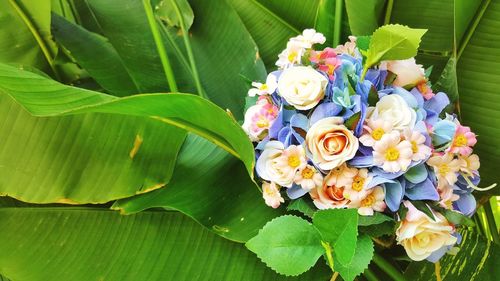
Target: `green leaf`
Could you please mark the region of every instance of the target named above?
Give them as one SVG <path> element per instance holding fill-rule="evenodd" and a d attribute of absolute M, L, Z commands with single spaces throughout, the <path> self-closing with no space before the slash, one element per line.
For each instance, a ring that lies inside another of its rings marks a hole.
<path fill-rule="evenodd" d="M 313 225 L 318 229 L 324 242 L 328 242 L 331 246 L 340 263 L 345 265 L 350 263 L 354 256 L 358 232 L 357 230 L 358 220 L 357 209 L 330 209 L 328 210 L 320 210 L 315 213 L 313 219 Z"/>
<path fill-rule="evenodd" d="M 387 221 L 379 224 L 375 224 L 367 226 L 359 226 L 359 232 L 362 233 L 369 235 L 371 237 L 380 237 L 386 235 L 394 235 L 395 231 L 396 223 L 395 221 Z"/>
<path fill-rule="evenodd" d="M 259 51 L 259 55 L 265 63 L 268 69 L 276 69 L 275 63 L 278 55 L 282 50 L 286 48 L 286 42 L 292 37 L 296 36 L 305 29 L 315 26 L 315 21 L 320 0 L 302 1 L 304 0 L 277 0 L 273 1 L 251 0 L 229 0 L 229 2 L 234 8 L 257 44 Z"/>
<path fill-rule="evenodd" d="M 258 230 L 262 228 L 268 221 L 282 214 L 281 209 L 276 210 L 265 205 L 262 196 L 254 182 L 250 179 L 242 163 L 228 153 L 207 141 L 190 133 L 179 154 L 171 181 L 163 188 L 151 192 L 120 200 L 115 203 L 112 208 L 126 214 L 136 213 L 147 209 L 156 207 L 180 210 L 209 229 L 222 236 L 235 241 L 244 242 L 257 234 Z"/>
<path fill-rule="evenodd" d="M 500 182 L 499 166 L 498 161 L 500 157 L 500 148 L 497 143 L 500 135 L 500 112 L 496 105 L 500 103 L 500 96 L 495 85 L 500 78 L 500 71 L 497 66 L 500 56 L 500 35 L 491 31 L 500 28 L 500 21 L 498 17 L 500 10 L 500 4 L 496 1 L 491 1 L 474 31 L 464 48 L 457 64 L 458 88 L 460 95 L 460 111 L 462 124 L 471 127 L 472 131 L 478 135 L 478 142 L 473 151 L 478 154 L 481 160 L 481 183 L 487 186 L 491 184 Z M 500 186 L 497 186 L 491 193 L 500 195 Z"/>
<path fill-rule="evenodd" d="M 321 33 L 326 37 L 325 46 L 333 46 L 334 38 L 334 34 L 335 30 L 334 29 L 336 7 L 337 0 L 323 0 L 318 2 L 317 13 L 315 18 L 314 27 L 316 31 Z"/>
<path fill-rule="evenodd" d="M 392 24 L 390 25 L 386 25 L 379 28 L 374 32 L 371 38 L 366 60 L 365 67 L 366 69 L 384 60 L 401 60 L 413 57 L 416 55 L 421 38 L 427 30 L 423 29 L 413 29 L 406 26 Z"/>
<path fill-rule="evenodd" d="M 412 201 L 412 203 L 415 207 L 417 209 L 425 214 L 430 218 L 435 221 L 435 217 L 431 207 L 424 201 Z"/>
<path fill-rule="evenodd" d="M 247 242 L 246 247 L 257 255 L 261 260 L 278 273 L 291 276 L 296 276 L 306 271 L 315 264 L 324 251 L 321 245 L 321 236 L 314 226 L 305 220 L 291 215 L 287 215 L 276 218 L 265 225 L 258 235 Z"/>
<path fill-rule="evenodd" d="M 174 27 L 180 27 L 181 20 L 180 19 L 175 11 L 175 7 L 173 1 L 177 4 L 179 8 L 182 12 L 183 21 L 186 29 L 188 29 L 192 26 L 194 18 L 194 14 L 192 9 L 187 0 L 161 0 L 155 7 L 155 11 L 156 15 L 168 25 Z"/>
<path fill-rule="evenodd" d="M 449 98 L 452 103 L 458 99 L 459 95 L 458 90 L 458 86 L 456 68 L 457 61 L 455 57 L 450 57 L 450 58 L 436 83 L 433 87 L 435 90 L 443 92 L 447 94 Z"/>
<path fill-rule="evenodd" d="M 358 112 L 354 114 L 346 120 L 344 125 L 348 128 L 348 129 L 353 130 L 355 129 L 360 120 L 361 114 L 361 112 Z"/>
<path fill-rule="evenodd" d="M 462 234 L 462 242 L 458 246 L 460 251 L 455 255 L 446 255 L 440 259 L 441 269 L 440 273 L 443 281 L 461 280 L 480 281 L 492 281 L 497 280 L 500 273 L 500 267 L 497 265 L 500 258 L 500 246 L 484 239 L 478 234 L 471 231 L 464 231 Z M 412 262 L 404 274 L 408 281 L 413 281 L 436 280 L 435 273 L 434 264 L 425 261 L 421 262 Z"/>
<path fill-rule="evenodd" d="M 435 206 L 434 208 L 436 208 L 439 212 L 443 214 L 448 221 L 453 224 L 462 226 L 471 227 L 475 226 L 475 224 L 473 220 L 459 212 L 443 208 L 439 206 Z"/>
<path fill-rule="evenodd" d="M 372 241 L 370 237 L 366 235 L 360 235 L 357 242 L 354 256 L 349 264 L 343 264 L 340 262 L 336 262 L 334 268 L 342 277 L 346 281 L 350 281 L 354 280 L 356 276 L 360 275 L 366 269 L 370 263 L 374 253 L 374 246 Z"/>
<path fill-rule="evenodd" d="M 198 280 L 242 280 L 246 281 L 259 280 L 299 280 L 281 276 L 268 269 L 250 252 L 243 245 L 225 240 L 211 233 L 187 217 L 176 212 L 145 212 L 130 216 L 122 216 L 109 210 L 97 208 L 1 208 L 0 232 L 0 264 L 1 272 L 13 280 L 37 281 L 42 280 L 64 280 L 81 281 L 98 280 L 121 281 L 146 281 L 173 280 L 177 281 Z M 302 277 L 307 280 L 326 280 L 329 274 L 327 266 L 320 264 Z"/>
<path fill-rule="evenodd" d="M 265 79 L 265 70 L 262 62 L 257 54 L 257 48 L 253 40 L 233 8 L 225 1 L 192 0 L 190 3 L 196 20 L 187 34 L 179 34 L 178 29 L 162 25 L 159 21 L 162 42 L 166 49 L 171 66 L 175 71 L 174 75 L 180 92 L 194 92 L 197 72 L 202 88 L 210 100 L 222 107 L 230 109 L 237 119 L 243 119 L 244 99 L 248 90 L 247 83 L 240 78 L 240 73 L 253 80 L 260 80 Z M 144 9 L 142 1 L 130 0 L 87 0 L 89 5 L 105 35 L 116 50 L 142 93 L 149 92 L 166 92 L 168 88 L 163 69 Z M 192 58 L 186 51 L 184 35 L 192 48 Z M 180 5 L 181 13 L 186 13 L 185 9 Z"/>
<path fill-rule="evenodd" d="M 0 64 L 0 90 L 8 94 L 35 116 L 57 116 L 95 112 L 116 114 L 143 117 L 151 117 L 166 124 L 192 132 L 201 136 L 216 144 L 240 159 L 244 162 L 249 174 L 253 175 L 254 155 L 253 146 L 246 135 L 237 122 L 230 117 L 226 112 L 210 102 L 197 96 L 182 94 L 156 94 L 138 95 L 122 98 L 117 98 L 100 93 L 63 85 L 30 72 L 23 71 L 9 66 Z"/>
<path fill-rule="evenodd" d="M 7 95 L 2 93 L 8 84 L 0 82 L 0 132 L 3 151 L 0 155 L 0 194 L 6 194 L 26 202 L 41 203 L 59 202 L 64 203 L 101 203 L 153 190 L 161 187 L 169 181 L 172 174 L 177 153 L 184 140 L 184 131 L 150 119 L 106 114 L 84 114 L 76 116 L 45 118 L 33 117 Z M 65 93 L 76 98 L 79 92 L 84 90 L 63 86 L 34 74 L 19 70 L 11 74 L 12 81 L 19 81 L 9 86 L 18 86 L 34 93 L 40 97 L 46 96 L 44 91 L 66 88 Z M 142 140 L 134 156 L 129 157 L 138 138 Z M 6 75 L 5 70 L 12 68 L 1 65 L 2 75 Z M 33 81 L 28 77 L 37 77 Z"/>
<path fill-rule="evenodd" d="M 386 215 L 379 212 L 374 212 L 374 215 L 370 216 L 363 216 L 359 215 L 358 218 L 358 225 L 361 226 L 368 226 L 380 224 L 386 222 L 394 221 L 394 219 Z"/>
<path fill-rule="evenodd" d="M 52 26 L 53 34 L 57 42 L 61 44 L 72 53 L 71 54 L 78 62 L 102 87 L 111 93 L 120 96 L 124 96 L 137 93 L 139 92 L 132 79 L 128 73 L 115 49 L 106 39 L 99 35 L 86 30 L 80 26 L 72 23 L 57 14 L 52 14 Z"/>
<path fill-rule="evenodd" d="M 383 13 L 386 0 L 375 0 L 371 1 L 357 0 L 346 0 L 346 8 L 349 20 L 349 24 L 352 34 L 357 36 L 360 35 L 368 35 L 373 33 L 382 22 L 383 18 Z"/>
<path fill-rule="evenodd" d="M 309 201 L 303 198 L 299 198 L 295 200 L 292 200 L 289 205 L 288 203 L 287 210 L 290 211 L 298 211 L 311 218 L 312 218 L 315 212 L 317 211 L 313 204 Z"/>
<path fill-rule="evenodd" d="M 364 51 L 368 50 L 371 38 L 371 36 L 358 36 L 356 39 L 356 45 L 360 50 Z"/>

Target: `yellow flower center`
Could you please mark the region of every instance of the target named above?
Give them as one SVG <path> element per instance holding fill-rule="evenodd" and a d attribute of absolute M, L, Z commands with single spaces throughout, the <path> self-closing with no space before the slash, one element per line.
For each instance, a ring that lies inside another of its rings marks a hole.
<path fill-rule="evenodd" d="M 301 173 L 303 179 L 312 179 L 314 175 L 314 171 L 311 169 L 307 167 L 306 168 L 305 167 Z"/>
<path fill-rule="evenodd" d="M 399 152 L 396 148 L 392 147 L 386 150 L 385 156 L 386 160 L 390 161 L 394 161 L 398 159 L 399 157 Z"/>
<path fill-rule="evenodd" d="M 269 127 L 269 121 L 264 117 L 260 117 L 258 121 L 256 123 L 257 127 L 261 128 L 265 128 Z"/>
<path fill-rule="evenodd" d="M 358 175 L 356 175 L 353 180 L 352 189 L 358 192 L 362 190 L 365 182 L 365 178 L 362 177 Z"/>
<path fill-rule="evenodd" d="M 442 164 L 441 166 L 440 164 L 438 171 L 440 175 L 444 177 L 445 175 L 449 173 L 451 169 L 450 168 L 447 164 Z"/>
<path fill-rule="evenodd" d="M 298 54 L 296 53 L 298 52 L 292 52 L 288 55 L 288 59 L 290 62 L 294 62 Z"/>
<path fill-rule="evenodd" d="M 364 207 L 372 206 L 375 202 L 375 198 L 374 195 L 370 194 L 365 198 L 366 199 L 361 200 L 361 206 Z"/>
<path fill-rule="evenodd" d="M 265 91 L 263 90 L 268 90 L 268 88 L 267 84 L 262 84 L 262 86 L 258 89 Z"/>
<path fill-rule="evenodd" d="M 382 128 L 378 128 L 374 130 L 373 130 L 371 134 L 372 138 L 376 140 L 380 140 L 384 134 L 385 133 L 383 129 Z"/>
<path fill-rule="evenodd" d="M 459 147 L 466 146 L 467 144 L 467 138 L 462 134 L 458 135 L 455 139 L 455 143 L 454 141 L 455 146 Z"/>
<path fill-rule="evenodd" d="M 301 161 L 300 161 L 299 157 L 295 155 L 292 155 L 288 157 L 288 165 L 293 168 L 297 168 L 299 166 Z"/>
<path fill-rule="evenodd" d="M 411 141 L 411 145 L 412 151 L 413 153 L 417 153 L 418 151 L 418 147 L 416 142 L 415 141 Z"/>

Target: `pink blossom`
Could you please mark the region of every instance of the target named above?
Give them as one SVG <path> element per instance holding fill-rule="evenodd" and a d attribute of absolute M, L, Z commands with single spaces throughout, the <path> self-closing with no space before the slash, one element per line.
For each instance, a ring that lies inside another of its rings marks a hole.
<path fill-rule="evenodd" d="M 476 135 L 471 131 L 469 127 L 463 126 L 458 124 L 456 129 L 454 138 L 452 144 L 448 150 L 449 152 L 453 153 L 457 153 L 461 155 L 470 155 L 472 152 L 472 147 L 477 143 Z"/>
<path fill-rule="evenodd" d="M 334 80 L 334 72 L 337 67 L 341 64 L 341 60 L 337 58 L 337 55 L 334 49 L 328 47 L 321 51 L 311 51 L 310 61 L 317 64 L 318 69 L 328 74 L 330 80 Z"/>

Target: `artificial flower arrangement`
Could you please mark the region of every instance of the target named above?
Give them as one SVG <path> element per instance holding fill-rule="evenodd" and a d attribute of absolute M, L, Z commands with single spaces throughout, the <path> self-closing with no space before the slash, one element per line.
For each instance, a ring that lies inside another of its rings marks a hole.
<path fill-rule="evenodd" d="M 290 40 L 276 63 L 278 70 L 269 74 L 265 83 L 254 82 L 248 93 L 250 105 L 246 111 L 243 128 L 255 145 L 256 161 L 256 174 L 261 184 L 265 203 L 274 209 L 286 203 L 289 210 L 298 210 L 305 214 L 301 217 L 287 215 L 271 221 L 246 246 L 253 251 L 270 267 L 285 275 L 297 275 L 307 270 L 323 254 L 334 272 L 339 272 L 345 280 L 351 280 L 367 266 L 373 254 L 373 246 L 370 239 L 363 238 L 363 227 L 375 226 L 383 222 L 394 221 L 393 227 L 385 235 L 394 237 L 394 242 L 402 246 L 411 260 L 437 262 L 444 254 L 453 250 L 461 238 L 456 229 L 459 224 L 470 225 L 470 216 L 475 212 L 476 202 L 472 194 L 479 182 L 479 157 L 472 152 L 477 139 L 469 127 L 462 125 L 455 114 L 449 114 L 444 111 L 450 103 L 448 96 L 442 92 L 434 93 L 426 71 L 414 60 L 421 37 L 426 31 L 398 25 L 380 27 L 372 36 L 350 37 L 350 42 L 333 48 L 317 49 L 316 45 L 325 43 L 325 37 L 311 28 Z M 353 269 L 352 261 L 360 255 L 368 255 L 366 265 Z M 300 251 L 282 250 L 295 242 Z"/>

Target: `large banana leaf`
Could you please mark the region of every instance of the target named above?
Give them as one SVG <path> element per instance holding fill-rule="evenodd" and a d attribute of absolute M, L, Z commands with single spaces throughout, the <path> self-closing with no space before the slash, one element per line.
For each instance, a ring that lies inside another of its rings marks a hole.
<path fill-rule="evenodd" d="M 5 207 L 0 209 L 0 272 L 12 280 L 21 281 L 71 280 L 76 281 L 108 280 L 112 281 L 197 280 L 327 280 L 329 275 L 326 265 L 321 262 L 313 271 L 297 278 L 287 278 L 278 275 L 269 269 L 241 244 L 231 242 L 214 235 L 183 215 L 175 212 L 145 212 L 130 216 L 121 216 L 115 212 L 97 208 L 27 208 Z"/>
<path fill-rule="evenodd" d="M 262 79 L 265 75 L 263 64 L 258 56 L 255 44 L 236 13 L 226 1 L 212 1 L 192 0 L 190 2 L 195 16 L 195 20 L 188 33 L 184 34 L 176 27 L 166 25 L 157 20 L 156 24 L 161 25 L 161 39 L 166 48 L 180 90 L 186 92 L 192 92 L 196 89 L 199 94 L 205 94 L 214 102 L 224 108 L 229 108 L 237 118 L 242 118 L 244 99 L 248 86 L 245 78 L 253 80 Z M 88 3 L 104 34 L 116 50 L 141 92 L 165 92 L 168 88 L 164 73 L 142 1 L 130 0 L 121 0 L 99 1 L 89 0 Z M 186 52 L 186 41 L 192 50 L 192 59 Z M 197 82 L 198 75 L 202 87 L 199 91 L 194 86 Z M 87 54 L 87 60 L 94 59 Z M 183 35 L 188 38 L 183 41 Z"/>

